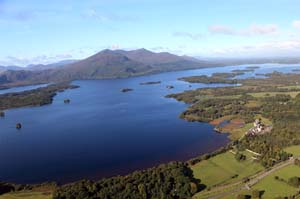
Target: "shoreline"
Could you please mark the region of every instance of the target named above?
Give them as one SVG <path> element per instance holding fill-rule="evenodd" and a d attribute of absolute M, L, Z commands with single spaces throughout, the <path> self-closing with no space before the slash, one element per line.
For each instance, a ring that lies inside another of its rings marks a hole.
<path fill-rule="evenodd" d="M 183 162 L 188 162 L 193 160 L 193 159 L 198 157 L 201 156 L 208 154 L 214 153 L 223 148 L 227 146 L 225 144 L 223 147 L 219 147 L 211 151 L 211 152 L 200 154 L 194 157 L 187 159 L 189 160 L 187 160 Z M 211 124 L 217 124 L 219 123 L 215 121 L 211 121 Z M 162 163 L 158 163 L 157 165 L 156 163 L 156 166 L 160 164 Z M 142 170 L 140 169 L 135 169 L 138 170 Z M 229 143 L 231 142 L 227 143 L 227 144 L 231 144 Z M 100 179 L 102 178 L 98 178 L 96 179 Z M 210 122 L 205 122 L 208 123 Z M 165 161 L 168 162 L 170 161 Z M 131 173 L 133 172 L 128 172 Z M 111 175 L 114 176 L 116 175 Z M 219 122 L 221 122 L 220 120 Z M 73 182 L 75 182 L 74 180 Z"/>

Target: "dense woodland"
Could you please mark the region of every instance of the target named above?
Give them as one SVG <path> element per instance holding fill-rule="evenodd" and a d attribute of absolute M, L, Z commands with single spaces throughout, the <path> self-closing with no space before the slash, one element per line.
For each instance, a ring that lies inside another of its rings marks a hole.
<path fill-rule="evenodd" d="M 157 167 L 141 171 L 137 171 L 126 176 L 119 176 L 102 180 L 95 182 L 85 180 L 71 184 L 65 185 L 55 191 L 53 199 L 187 199 L 189 198 L 200 189 L 199 182 L 193 178 L 191 169 L 185 163 L 179 162 L 172 162 L 167 164 L 163 164 Z"/>
<path fill-rule="evenodd" d="M 280 161 L 286 160 L 290 155 L 282 150 L 285 146 L 300 144 L 300 125 L 299 121 L 300 117 L 300 75 L 292 74 L 286 74 L 275 72 L 266 76 L 267 78 L 256 79 L 254 78 L 236 80 L 243 86 L 233 87 L 213 88 L 199 89 L 176 94 L 172 94 L 166 97 L 172 97 L 184 102 L 192 104 L 189 108 L 180 115 L 180 117 L 189 121 L 202 121 L 209 122 L 216 119 L 227 117 L 242 119 L 246 123 L 253 123 L 258 114 L 261 116 L 268 119 L 272 122 L 273 130 L 269 133 L 261 135 L 251 136 L 246 136 L 234 143 L 239 150 L 250 149 L 263 155 L 260 158 L 261 163 L 266 167 L 271 166 Z M 203 81 L 203 76 L 199 76 L 199 81 Z M 192 82 L 196 82 L 197 77 L 193 77 Z M 186 82 L 190 79 L 185 78 Z M 219 82 L 224 83 L 221 79 Z"/>
<path fill-rule="evenodd" d="M 188 81 L 186 82 L 195 83 L 203 83 L 208 84 L 217 83 L 236 84 L 237 82 L 237 80 L 235 79 L 231 79 L 239 75 L 243 75 L 244 73 L 244 71 L 236 70 L 234 72 L 230 73 L 213 73 L 212 76 L 200 75 L 202 76 L 195 76 L 179 78 L 179 80 Z"/>
<path fill-rule="evenodd" d="M 71 85 L 68 83 L 59 83 L 61 84 L 56 84 L 50 85 L 46 87 L 36 89 L 27 91 L 12 93 L 4 94 L 0 95 L 0 113 L 2 109 L 3 110 L 14 108 L 29 106 L 40 106 L 52 103 L 53 98 L 56 94 L 57 92 L 61 92 L 65 90 L 66 89 L 71 89 L 79 87 L 77 86 Z"/>

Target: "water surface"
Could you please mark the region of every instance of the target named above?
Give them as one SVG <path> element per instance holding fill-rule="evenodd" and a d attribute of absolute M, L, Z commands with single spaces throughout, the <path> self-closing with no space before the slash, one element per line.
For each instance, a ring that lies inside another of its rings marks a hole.
<path fill-rule="evenodd" d="M 193 84 L 190 89 L 189 83 L 176 80 L 180 77 L 195 75 L 210 74 L 217 72 L 228 72 L 235 69 L 240 69 L 249 65 L 235 66 L 174 72 L 124 79 L 110 80 L 78 81 L 72 82 L 81 87 L 78 89 L 68 90 L 57 95 L 54 99 L 53 104 L 39 107 L 20 108 L 6 111 L 6 117 L 0 120 L 0 181 L 6 181 L 22 183 L 33 183 L 49 181 L 67 182 L 83 178 L 98 179 L 102 177 L 128 173 L 137 169 L 141 169 L 157 165 L 161 163 L 176 160 L 187 160 L 191 158 L 216 149 L 228 143 L 227 135 L 215 133 L 211 124 L 196 122 L 192 123 L 179 119 L 178 115 L 189 105 L 163 97 L 168 94 L 196 88 L 207 87 L 228 86 L 220 84 Z M 292 69 L 299 68 L 298 66 L 267 65 L 263 68 L 257 69 L 255 73 L 270 72 L 275 70 L 287 72 Z M 149 81 L 162 81 L 162 84 L 144 85 L 139 83 Z M 24 127 L 20 130 L 16 130 L 14 125 L 20 121 Z M 123 88 L 133 88 L 133 91 L 125 93 L 119 92 Z M 64 98 L 71 99 L 71 104 L 64 104 Z M 246 73 L 243 78 L 253 76 L 254 73 Z M 175 89 L 167 89 L 166 85 L 173 85 Z"/>

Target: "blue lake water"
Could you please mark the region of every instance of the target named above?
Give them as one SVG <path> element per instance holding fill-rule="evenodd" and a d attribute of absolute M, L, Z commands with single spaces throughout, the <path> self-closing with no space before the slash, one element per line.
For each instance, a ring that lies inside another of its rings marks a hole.
<path fill-rule="evenodd" d="M 108 80 L 78 81 L 72 82 L 81 88 L 66 91 L 58 94 L 54 99 L 53 104 L 39 107 L 20 108 L 6 111 L 6 117 L 0 120 L 0 181 L 6 181 L 22 183 L 34 183 L 48 181 L 68 182 L 84 178 L 96 179 L 109 176 L 128 173 L 137 169 L 143 169 L 173 160 L 187 160 L 194 157 L 215 150 L 229 142 L 226 135 L 215 133 L 211 124 L 197 122 L 191 123 L 178 118 L 179 114 L 186 109 L 187 105 L 172 99 L 166 99 L 164 95 L 197 88 L 208 87 L 227 86 L 218 84 L 207 85 L 203 84 L 193 84 L 190 89 L 189 83 L 176 80 L 180 77 L 195 75 L 210 74 L 217 72 L 229 72 L 234 69 L 242 69 L 250 65 L 173 72 L 125 79 Z M 276 71 L 288 72 L 292 69 L 298 69 L 300 65 L 289 65 L 287 66 L 270 64 L 264 65 L 253 73 L 248 73 L 242 77 L 250 77 L 257 73 L 263 73 Z M 161 81 L 161 84 L 149 85 L 140 85 L 140 82 Z M 133 91 L 125 93 L 119 92 L 123 88 L 133 88 Z M 15 124 L 21 121 L 23 128 L 19 130 L 15 129 Z M 68 97 L 72 103 L 66 104 L 62 101 Z M 173 85 L 175 89 L 167 89 L 166 85 Z M 31 87 L 26 87 L 21 90 L 32 89 Z"/>
<path fill-rule="evenodd" d="M 44 87 L 45 87 L 49 84 L 37 84 L 39 85 L 23 86 L 15 87 L 7 89 L 2 89 L 0 90 L 0 94 L 11 93 L 15 92 L 19 92 L 33 89 Z"/>

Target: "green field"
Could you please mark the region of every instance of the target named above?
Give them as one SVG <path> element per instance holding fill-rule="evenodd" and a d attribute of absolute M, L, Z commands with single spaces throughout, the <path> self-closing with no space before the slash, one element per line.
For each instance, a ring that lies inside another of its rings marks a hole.
<path fill-rule="evenodd" d="M 244 153 L 247 157 L 246 161 L 239 162 L 235 159 L 234 154 L 229 152 L 221 154 L 207 160 L 202 161 L 199 163 L 191 167 L 193 171 L 195 178 L 200 179 L 202 184 L 205 184 L 208 188 L 219 184 L 232 182 L 240 180 L 247 176 L 255 174 L 259 171 L 263 170 L 263 167 L 259 164 L 253 162 L 249 153 Z M 235 175 L 239 175 L 235 177 Z"/>
<path fill-rule="evenodd" d="M 13 193 L 9 193 L 1 195 L 0 194 L 0 199 L 50 199 L 52 198 L 52 194 L 41 192 L 15 192 Z"/>
<path fill-rule="evenodd" d="M 242 138 L 249 129 L 253 127 L 253 123 L 249 123 L 244 126 L 245 127 L 239 128 L 234 129 L 228 133 L 230 134 L 229 137 L 232 140 L 237 140 Z"/>
<path fill-rule="evenodd" d="M 300 156 L 300 145 L 294 145 L 296 146 L 291 146 L 284 149 L 286 152 L 293 154 L 293 156 Z"/>
<path fill-rule="evenodd" d="M 252 93 L 248 93 L 254 97 L 260 98 L 261 97 L 271 96 L 275 96 L 279 94 L 281 94 L 290 95 L 293 99 L 298 93 L 299 95 L 299 92 L 295 92 L 291 91 L 292 92 L 264 92 Z"/>
<path fill-rule="evenodd" d="M 287 196 L 295 194 L 299 189 L 293 187 L 289 185 L 284 182 L 280 182 L 280 181 L 274 179 L 275 176 L 278 176 L 283 179 L 288 180 L 288 178 L 295 176 L 300 176 L 300 166 L 291 165 L 273 173 L 262 180 L 257 184 L 252 187 L 252 190 L 257 190 L 264 191 L 264 193 L 262 197 L 262 199 L 274 199 L 275 197 L 282 196 Z M 251 195 L 251 191 L 244 190 L 244 191 L 230 195 L 227 196 L 221 199 L 236 199 L 238 194 L 244 194 Z"/>

